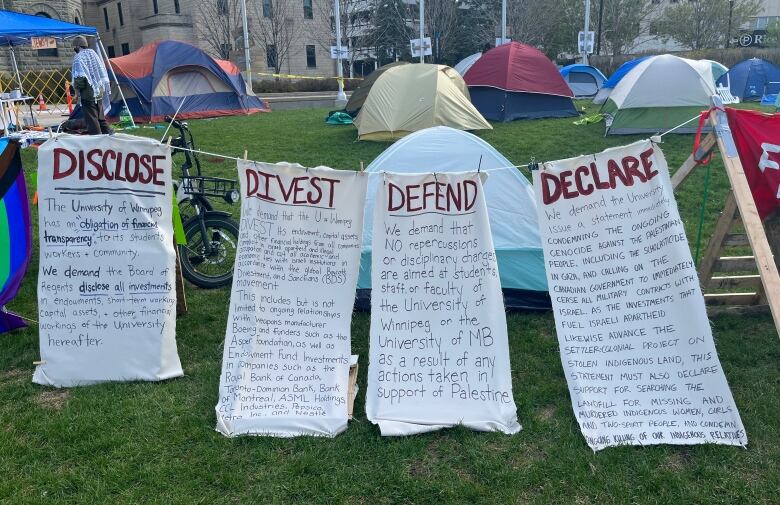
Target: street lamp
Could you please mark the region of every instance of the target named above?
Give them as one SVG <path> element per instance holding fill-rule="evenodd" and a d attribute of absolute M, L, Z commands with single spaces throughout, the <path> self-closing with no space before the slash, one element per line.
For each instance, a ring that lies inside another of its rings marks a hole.
<path fill-rule="evenodd" d="M 340 11 L 339 0 L 334 0 L 334 7 L 335 27 L 337 59 L 338 92 L 335 102 L 335 107 L 342 107 L 346 105 L 347 99 L 344 89 L 342 57 L 341 32 L 340 19 Z"/>
<path fill-rule="evenodd" d="M 726 48 L 730 48 L 731 35 L 732 25 L 733 9 L 735 0 L 729 0 L 729 13 L 727 33 Z"/>

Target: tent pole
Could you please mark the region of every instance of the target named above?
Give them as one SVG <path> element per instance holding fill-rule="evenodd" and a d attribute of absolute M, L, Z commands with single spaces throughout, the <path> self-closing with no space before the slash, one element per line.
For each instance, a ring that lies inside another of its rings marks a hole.
<path fill-rule="evenodd" d="M 131 120 L 132 127 L 136 127 L 136 125 L 133 116 L 127 103 L 115 73 L 113 67 L 110 63 L 109 58 L 102 42 L 98 34 L 97 39 L 97 43 L 106 61 L 108 67 L 113 77 L 118 89 L 121 98 L 123 103 L 127 110 Z"/>
<path fill-rule="evenodd" d="M 9 46 L 12 58 L 12 61 L 17 81 L 19 85 L 19 90 L 23 95 L 23 89 L 22 82 L 19 71 L 17 61 L 15 57 L 15 52 L 12 44 Z"/>

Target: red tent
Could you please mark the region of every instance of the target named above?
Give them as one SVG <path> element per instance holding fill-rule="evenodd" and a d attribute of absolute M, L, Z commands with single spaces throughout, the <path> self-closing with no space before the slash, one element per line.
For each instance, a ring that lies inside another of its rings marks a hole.
<path fill-rule="evenodd" d="M 479 111 L 488 119 L 507 121 L 520 118 L 559 117 L 576 116 L 577 112 L 572 101 L 572 92 L 555 65 L 541 52 L 533 47 L 516 42 L 512 42 L 489 50 L 466 72 L 464 79 L 469 87 L 472 101 Z"/>

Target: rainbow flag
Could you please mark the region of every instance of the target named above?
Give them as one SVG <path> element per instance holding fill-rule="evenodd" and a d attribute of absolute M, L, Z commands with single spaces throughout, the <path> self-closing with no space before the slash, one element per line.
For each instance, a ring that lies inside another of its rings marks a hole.
<path fill-rule="evenodd" d="M 32 231 L 27 192 L 19 152 L 19 144 L 0 138 L 0 333 L 26 326 L 24 320 L 12 313 L 6 311 L 5 304 L 15 297 L 28 266 L 32 248 Z"/>

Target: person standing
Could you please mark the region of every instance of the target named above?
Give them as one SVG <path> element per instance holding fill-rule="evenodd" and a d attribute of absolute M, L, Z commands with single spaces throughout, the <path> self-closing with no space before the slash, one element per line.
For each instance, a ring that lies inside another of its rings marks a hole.
<path fill-rule="evenodd" d="M 82 36 L 78 36 L 73 39 L 73 48 L 75 52 L 72 68 L 72 80 L 73 88 L 77 91 L 87 130 L 89 135 L 108 134 L 113 134 L 106 121 L 105 112 L 110 108 L 110 84 L 105 66 L 102 60 L 95 51 L 89 48 L 86 38 Z"/>

